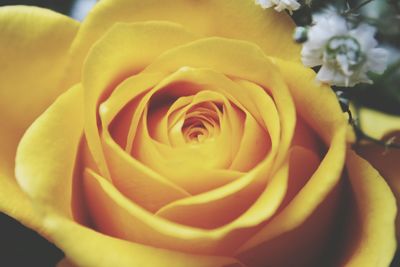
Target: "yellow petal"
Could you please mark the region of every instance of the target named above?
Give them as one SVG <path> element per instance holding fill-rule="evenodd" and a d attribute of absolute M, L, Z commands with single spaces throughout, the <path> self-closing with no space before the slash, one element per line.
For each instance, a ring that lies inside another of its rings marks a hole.
<path fill-rule="evenodd" d="M 87 58 L 83 72 L 83 86 L 85 90 L 85 132 L 91 152 L 101 172 L 105 177 L 109 178 L 109 174 L 101 147 L 96 118 L 98 104 L 102 95 L 115 87 L 119 82 L 141 70 L 155 58 L 163 52 L 168 49 L 195 39 L 195 37 L 176 24 L 165 22 L 147 22 L 145 23 L 121 24 L 115 25 L 106 35 L 93 46 Z"/>
<path fill-rule="evenodd" d="M 116 88 L 108 99 L 100 105 L 100 117 L 103 129 L 102 140 L 102 145 L 107 163 L 110 169 L 111 178 L 114 184 L 123 194 L 143 207 L 151 211 L 155 211 L 171 201 L 188 196 L 189 194 L 146 166 L 142 164 L 121 148 L 125 146 L 127 132 L 129 127 L 131 114 L 125 110 L 127 103 L 149 90 L 159 82 L 164 75 L 158 74 L 138 74 L 127 79 Z M 136 106 L 132 106 L 132 110 L 137 110 Z M 126 117 L 128 117 L 126 121 L 120 121 Z"/>
<path fill-rule="evenodd" d="M 303 188 L 283 210 L 267 224 L 264 228 L 245 243 L 239 250 L 240 253 L 245 252 L 257 246 L 292 230 L 302 224 L 306 219 L 310 217 L 313 212 L 318 206 L 327 196 L 340 181 L 345 158 L 345 151 L 346 147 L 345 140 L 345 133 L 346 128 L 344 126 L 337 130 L 328 151 L 318 168 Z"/>
<path fill-rule="evenodd" d="M 309 68 L 305 68 L 303 65 L 292 62 L 271 58 L 271 59 L 279 68 L 288 86 L 295 103 L 296 110 L 304 121 L 321 137 L 325 144 L 329 144 L 338 129 L 347 123 L 346 119 L 341 109 L 335 94 L 329 86 L 318 83 L 315 79 L 315 72 Z"/>
<path fill-rule="evenodd" d="M 294 24 L 290 17 L 283 12 L 279 13 L 272 9 L 264 10 L 250 0 L 230 0 L 226 1 L 212 0 L 193 1 L 177 0 L 167 4 L 164 0 L 108 0 L 99 2 L 85 20 L 77 38 L 74 43 L 73 58 L 71 69 L 72 82 L 79 80 L 82 63 L 88 51 L 94 42 L 117 22 L 131 22 L 155 20 L 169 21 L 181 24 L 187 29 L 202 36 L 218 36 L 251 41 L 259 45 L 267 54 L 297 61 L 300 61 L 300 46 L 291 41 Z"/>
<path fill-rule="evenodd" d="M 386 134 L 388 134 L 393 131 L 400 131 L 400 117 L 398 116 L 387 114 L 374 110 L 366 108 L 361 108 L 358 112 L 357 116 L 359 124 L 364 133 L 376 139 L 380 140 Z"/>
<path fill-rule="evenodd" d="M 63 15 L 41 8 L 21 6 L 0 7 L 0 33 L 1 37 L 0 52 L 1 71 L 0 76 L 0 97 L 1 119 L 12 125 L 17 130 L 22 130 L 52 102 L 63 90 L 58 85 L 63 74 L 68 56 L 68 51 L 79 26 L 77 22 Z"/>
<path fill-rule="evenodd" d="M 267 264 L 273 266 L 300 266 L 304 267 L 313 266 L 327 266 L 315 264 L 325 248 L 329 243 L 328 239 L 331 235 L 337 221 L 334 220 L 341 195 L 339 195 L 340 191 L 336 188 L 325 198 L 321 201 L 311 215 L 302 223 L 284 234 L 278 236 L 268 241 L 261 243 L 257 246 L 245 252 L 240 254 L 239 258 L 248 265 L 254 267 L 262 267 Z M 298 195 L 315 172 L 320 164 L 319 156 L 311 151 L 301 147 L 294 147 L 291 154 L 288 187 L 284 200 L 276 216 L 279 216 L 280 211 L 284 211 L 285 207 Z M 263 224 L 266 229 L 269 223 L 274 223 L 274 217 L 271 221 Z M 261 233 L 254 233 L 255 238 Z"/>
<path fill-rule="evenodd" d="M 17 145 L 23 133 L 32 121 L 47 108 L 50 104 L 63 90 L 59 85 L 60 80 L 63 75 L 68 58 L 68 50 L 80 24 L 67 17 L 45 9 L 22 6 L 0 7 L 0 34 L 1 38 L 0 47 L 0 120 L 1 125 L 0 136 L 0 210 L 18 219 L 28 226 L 36 224 L 31 209 L 30 202 L 16 185 L 14 174 L 14 162 Z"/>
<path fill-rule="evenodd" d="M 389 266 L 396 250 L 397 245 L 395 235 L 395 218 L 397 210 L 395 199 L 389 187 L 384 180 L 374 168 L 366 161 L 361 158 L 350 149 L 347 154 L 347 167 L 352 188 L 355 198 L 356 207 L 358 216 L 354 216 L 352 222 L 359 231 L 354 231 L 350 233 L 347 251 L 347 258 L 344 263 L 345 266 L 353 267 L 364 266 Z"/>
<path fill-rule="evenodd" d="M 240 191 L 230 199 L 228 198 L 230 202 L 218 206 L 213 203 L 208 204 L 206 195 L 197 199 L 188 198 L 174 202 L 162 208 L 162 209 L 156 213 L 160 216 L 176 222 L 198 227 L 209 228 L 215 228 L 219 226 L 216 230 L 221 232 L 227 230 L 238 233 L 247 228 L 250 232 L 242 235 L 243 239 L 247 239 L 247 235 L 258 230 L 256 226 L 270 218 L 278 208 L 286 192 L 288 180 L 288 164 L 284 164 L 274 176 L 257 199 L 250 205 L 246 203 L 244 198 Z"/>
<path fill-rule="evenodd" d="M 209 230 L 181 225 L 156 216 L 140 207 L 135 203 L 130 201 L 117 191 L 106 179 L 101 177 L 92 171 L 87 170 L 85 174 L 85 189 L 91 217 L 96 229 L 106 234 L 131 241 L 164 248 L 195 253 L 201 253 L 217 255 L 222 253 L 226 254 L 230 254 L 247 238 L 250 233 L 254 232 L 255 227 L 261 222 L 273 214 L 280 202 L 285 191 L 285 186 L 287 178 L 287 168 L 283 167 L 277 174 L 262 196 L 257 202 L 255 207 L 246 212 L 245 216 L 241 217 L 236 221 L 223 227 Z M 269 200 L 267 206 L 264 200 Z M 242 204 L 236 200 L 237 205 Z M 229 201 L 235 201 L 234 198 Z"/>
<path fill-rule="evenodd" d="M 97 229 L 103 233 L 120 238 L 148 245 L 182 251 L 197 253 L 217 253 L 217 247 L 223 240 L 219 239 L 215 234 L 203 230 L 185 226 L 174 223 L 155 216 L 129 200 L 117 191 L 106 179 L 101 177 L 92 171 L 88 170 L 85 173 L 85 186 L 86 198 L 93 223 Z M 202 246 L 198 246 L 199 242 L 201 242 Z"/>
<path fill-rule="evenodd" d="M 244 171 L 248 171 L 262 160 L 272 145 L 275 146 L 278 142 L 278 135 L 280 128 L 279 115 L 274 102 L 270 95 L 265 93 L 264 89 L 256 84 L 245 80 L 236 80 L 237 83 L 243 87 L 243 89 L 249 97 L 250 103 L 244 103 L 246 118 L 243 137 L 240 144 L 240 148 L 231 167 Z M 254 106 L 258 112 L 253 115 L 247 109 L 249 105 Z M 260 117 L 262 123 L 256 120 L 255 117 Z M 241 97 L 238 101 L 245 101 Z"/>
<path fill-rule="evenodd" d="M 172 201 L 189 196 L 189 194 L 182 188 L 172 183 L 167 179 L 140 162 L 133 158 L 112 141 L 110 137 L 105 135 L 103 138 L 104 140 L 104 145 L 103 145 L 108 165 L 112 176 L 112 180 L 117 189 L 133 201 L 143 207 L 153 212 Z"/>
<path fill-rule="evenodd" d="M 389 149 L 377 144 L 369 143 L 371 144 L 362 144 L 356 147 L 356 150 L 359 155 L 368 160 L 371 165 L 378 170 L 381 175 L 387 182 L 391 188 L 396 198 L 398 207 L 400 207 L 400 150 L 393 148 Z M 397 236 L 400 241 L 400 216 L 398 213 L 396 222 L 397 230 Z"/>
<path fill-rule="evenodd" d="M 72 177 L 79 144 L 83 131 L 83 98 L 81 86 L 77 85 L 69 90 L 58 98 L 28 129 L 21 140 L 17 150 L 16 161 L 16 177 L 20 185 L 25 192 L 36 201 L 43 205 L 50 205 L 60 212 L 65 214 L 71 216 Z"/>
<path fill-rule="evenodd" d="M 44 221 L 44 228 L 46 233 L 57 246 L 62 249 L 73 266 L 98 267 L 108 267 L 113 266 L 124 267 L 141 266 L 146 267 L 163 266 L 186 267 L 210 267 L 233 266 L 245 266 L 235 259 L 227 257 L 207 256 L 172 251 L 130 242 L 105 235 L 80 225 L 74 222 L 53 214 L 49 214 Z M 76 244 L 79 239 L 79 245 Z"/>
<path fill-rule="evenodd" d="M 171 49 L 164 53 L 145 69 L 144 72 L 165 71 L 171 72 L 183 66 L 187 66 L 193 68 L 209 68 L 226 76 L 249 81 L 261 85 L 267 93 L 271 94 L 274 101 L 280 117 L 281 130 L 279 143 L 272 141 L 272 154 L 276 148 L 277 157 L 274 163 L 274 168 L 279 168 L 286 156 L 293 134 L 296 116 L 292 98 L 279 72 L 275 66 L 256 45 L 247 42 L 214 37 L 202 39 Z M 251 112 L 251 114 L 263 114 L 259 108 L 261 104 L 253 99 L 253 107 L 247 104 L 245 107 L 250 110 L 259 110 L 259 112 Z M 235 91 L 234 95 L 239 99 L 244 95 L 245 99 L 249 99 L 245 92 L 241 93 Z M 271 129 L 277 128 L 272 126 L 269 133 L 272 135 Z M 271 124 L 276 126 L 276 122 Z"/>
<path fill-rule="evenodd" d="M 14 218 L 18 220 L 26 226 L 40 231 L 40 219 L 38 215 L 35 211 L 33 204 L 30 198 L 23 192 L 14 179 L 10 179 L 10 177 L 0 173 L 0 211 L 5 213 Z"/>
<path fill-rule="evenodd" d="M 149 136 L 148 123 L 151 126 L 153 114 L 147 114 L 148 107 L 152 103 L 146 101 L 146 108 L 141 118 L 141 125 L 131 127 L 130 138 L 135 131 L 135 141 L 132 152 L 134 156 L 145 164 L 151 167 L 163 175 L 168 176 L 177 184 L 188 183 L 187 177 L 197 170 L 208 169 L 212 168 L 217 169 L 223 169 L 227 168 L 232 160 L 233 149 L 235 148 L 234 143 L 240 143 L 232 138 L 239 138 L 231 133 L 236 132 L 240 136 L 241 129 L 241 124 L 235 109 L 223 94 L 209 90 L 200 90 L 194 97 L 193 101 L 182 111 L 182 115 L 193 106 L 210 101 L 218 102 L 223 105 L 225 111 L 221 123 L 221 131 L 219 135 L 209 141 L 196 144 L 188 144 L 186 141 L 186 146 L 173 147 L 157 142 Z M 196 81 L 183 80 L 180 82 L 194 82 L 203 83 L 200 79 Z M 170 90 L 166 89 L 164 98 L 171 94 Z M 160 89 L 157 85 L 153 90 L 157 91 Z M 193 88 L 199 85 L 193 84 Z M 212 78 L 209 83 L 212 84 Z M 193 190 L 185 188 L 189 191 Z M 163 97 L 163 94 L 158 97 Z M 219 152 L 224 151 L 224 153 Z"/>
<path fill-rule="evenodd" d="M 400 206 L 400 149 L 392 148 L 386 148 L 381 145 L 375 144 L 371 142 L 361 142 L 356 148 L 357 153 L 370 162 L 379 172 L 389 185 L 396 197 L 398 206 Z M 397 116 L 391 115 L 367 108 L 360 108 L 357 115 L 360 126 L 364 133 L 378 140 L 390 141 L 391 138 L 394 138 L 394 143 L 399 141 L 398 133 L 400 130 L 400 118 Z M 400 241 L 400 215 L 398 214 L 396 222 L 397 236 Z"/>

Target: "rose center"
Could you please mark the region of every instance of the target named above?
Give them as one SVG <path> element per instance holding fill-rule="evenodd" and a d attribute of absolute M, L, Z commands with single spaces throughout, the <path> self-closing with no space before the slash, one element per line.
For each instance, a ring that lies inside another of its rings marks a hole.
<path fill-rule="evenodd" d="M 186 113 L 185 118 L 183 125 L 181 129 L 184 137 L 187 143 L 200 143 L 209 140 L 213 139 L 218 131 L 219 127 L 219 118 L 218 113 L 216 109 L 218 109 L 217 105 L 213 103 L 205 103 L 193 107 Z"/>

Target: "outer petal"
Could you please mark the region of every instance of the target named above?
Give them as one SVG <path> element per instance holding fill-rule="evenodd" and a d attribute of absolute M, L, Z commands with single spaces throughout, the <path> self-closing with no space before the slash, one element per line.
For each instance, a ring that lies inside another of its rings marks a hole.
<path fill-rule="evenodd" d="M 49 204 L 56 208 L 57 210 L 71 216 L 71 200 L 72 178 L 78 146 L 83 132 L 83 95 L 82 88 L 78 85 L 60 96 L 55 103 L 32 124 L 23 137 L 18 147 L 16 158 L 16 177 L 20 185 L 35 201 L 39 201 L 44 205 Z"/>
<path fill-rule="evenodd" d="M 96 114 L 99 98 L 122 80 L 139 71 L 145 67 L 163 52 L 174 47 L 196 39 L 193 35 L 177 24 L 165 22 L 153 22 L 126 24 L 117 24 L 98 42 L 93 46 L 85 64 L 83 72 L 83 86 L 85 89 L 85 132 L 91 152 L 102 174 L 109 178 L 109 171 L 106 165 L 98 134 L 98 130 Z"/>
<path fill-rule="evenodd" d="M 347 154 L 347 165 L 351 184 L 354 192 L 357 211 L 358 220 L 353 219 L 353 223 L 357 223 L 357 229 L 360 231 L 353 231 L 350 236 L 348 244 L 352 244 L 347 250 L 348 252 L 347 259 L 344 265 L 357 267 L 360 266 L 389 266 L 396 250 L 395 227 L 394 222 L 397 210 L 394 196 L 387 185 L 384 180 L 372 166 L 353 152 L 349 150 Z"/>
<path fill-rule="evenodd" d="M 364 133 L 365 133 L 372 137 L 377 139 L 381 139 L 386 134 L 388 134 L 393 131 L 400 131 L 400 117 L 398 116 L 386 114 L 381 112 L 366 108 L 362 108 L 358 113 L 359 123 Z"/>
<path fill-rule="evenodd" d="M 27 127 L 62 91 L 58 85 L 59 81 L 64 72 L 70 45 L 78 29 L 79 24 L 71 19 L 48 10 L 37 8 L 20 6 L 0 7 L 0 34 L 1 38 L 0 47 L 0 120 L 1 125 L 0 136 L 0 210 L 16 218 L 29 225 L 35 225 L 30 209 L 30 202 L 16 185 L 13 177 L 16 148 L 20 138 Z"/>
<path fill-rule="evenodd" d="M 379 172 L 388 183 L 396 197 L 398 206 L 400 206 L 400 149 L 388 148 L 372 143 L 362 143 L 357 148 L 357 153 L 369 161 Z M 400 130 L 400 118 L 375 111 L 365 109 L 361 109 L 359 115 L 361 126 L 364 132 L 378 139 L 382 139 L 383 136 L 385 141 L 389 141 L 392 137 L 398 143 Z M 399 241 L 400 239 L 400 217 L 398 214 L 396 223 L 397 227 L 397 235 Z"/>
<path fill-rule="evenodd" d="M 71 221 L 53 214 L 46 217 L 44 221 L 45 229 L 46 233 L 54 242 L 58 246 L 63 250 L 71 263 L 78 266 L 93 267 L 107 267 L 111 266 L 126 267 L 138 266 L 145 267 L 163 266 L 186 267 L 209 267 L 232 266 L 245 266 L 236 260 L 228 257 L 206 256 L 176 252 L 143 245 L 126 241 L 101 234 Z M 75 245 L 78 239 L 80 246 Z"/>
<path fill-rule="evenodd" d="M 343 115 L 335 95 L 329 86 L 317 83 L 315 80 L 315 73 L 310 69 L 298 64 L 274 58 L 271 58 L 279 68 L 287 84 L 295 103 L 296 110 L 308 125 L 315 130 L 326 144 L 328 144 L 338 129 L 347 123 Z"/>
<path fill-rule="evenodd" d="M 340 181 L 342 171 L 345 158 L 345 129 L 343 126 L 336 134 L 326 155 L 317 169 L 307 183 L 288 205 L 275 217 L 260 231 L 250 239 L 239 249 L 239 253 L 246 252 L 258 246 L 294 229 L 302 224 L 315 210 L 320 203 L 321 203 Z"/>
<path fill-rule="evenodd" d="M 76 82 L 79 77 L 82 64 L 87 52 L 94 42 L 116 22 L 130 22 L 154 20 L 164 20 L 178 23 L 194 33 L 204 36 L 217 36 L 251 41 L 259 45 L 267 54 L 287 59 L 299 61 L 300 57 L 300 47 L 292 41 L 291 34 L 295 25 L 288 15 L 270 10 L 264 10 L 250 0 L 229 0 L 225 1 L 215 0 L 201 0 L 195 1 L 177 0 L 166 2 L 162 0 L 106 0 L 98 3 L 86 19 L 77 39 L 74 43 L 73 59 L 71 67 L 71 81 Z"/>

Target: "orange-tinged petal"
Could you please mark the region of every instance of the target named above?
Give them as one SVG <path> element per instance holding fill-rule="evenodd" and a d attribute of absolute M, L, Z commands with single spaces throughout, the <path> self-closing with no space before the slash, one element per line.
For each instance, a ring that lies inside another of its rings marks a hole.
<path fill-rule="evenodd" d="M 231 133 L 237 131 L 236 135 L 240 135 L 241 127 L 240 119 L 232 105 L 223 94 L 209 90 L 200 90 L 194 97 L 193 101 L 187 106 L 186 110 L 188 110 L 196 105 L 210 101 L 218 102 L 223 105 L 225 111 L 220 125 L 221 129 L 219 136 L 207 141 L 196 144 L 186 144 L 185 146 L 173 147 L 163 144 L 151 138 L 149 134 L 148 125 L 151 121 L 153 114 L 148 114 L 148 110 L 147 105 L 141 118 L 141 124 L 137 127 L 132 127 L 129 138 L 135 131 L 135 140 L 132 153 L 134 157 L 166 176 L 169 176 L 171 180 L 179 180 L 173 182 L 180 184 L 188 182 L 187 176 L 189 176 L 198 169 L 223 169 L 227 168 L 232 160 L 232 156 L 234 153 L 235 143 L 240 143 L 233 138 L 239 138 Z M 165 94 L 169 94 L 169 90 L 166 90 Z M 158 87 L 153 89 L 157 91 Z"/>
<path fill-rule="evenodd" d="M 34 201 L 38 201 L 42 205 L 48 205 L 65 214 L 71 217 L 71 210 L 72 178 L 75 162 L 80 141 L 83 131 L 83 93 L 81 85 L 77 85 L 60 96 L 28 129 L 21 140 L 17 150 L 15 171 L 18 182 L 22 188 Z"/>
<path fill-rule="evenodd" d="M 190 198 L 179 200 L 170 204 L 159 211 L 156 215 L 181 223 L 198 227 L 209 228 L 215 228 L 220 225 L 220 229 L 230 229 L 234 232 L 236 229 L 239 233 L 243 228 L 251 228 L 257 226 L 271 217 L 278 208 L 286 192 L 288 179 L 288 164 L 284 164 L 281 169 L 277 172 L 257 199 L 250 207 L 241 205 L 244 201 L 243 197 L 238 194 L 229 199 L 232 203 L 217 206 L 213 205 L 200 205 L 207 203 L 207 198 L 203 196 L 201 201 L 197 203 Z M 243 235 L 243 241 L 246 237 L 251 232 L 255 233 L 256 229 L 250 229 L 248 234 Z"/>
<path fill-rule="evenodd" d="M 341 193 L 343 188 L 340 183 L 339 187 L 335 187 L 318 205 L 310 216 L 303 222 L 284 234 L 279 235 L 269 241 L 263 242 L 247 251 L 240 253 L 238 257 L 248 265 L 253 267 L 276 266 L 297 266 L 301 267 L 318 266 L 328 266 L 325 264 L 315 264 L 320 259 L 322 253 L 329 244 L 329 238 L 333 232 L 335 226 L 339 221 L 337 217 L 341 202 Z M 289 165 L 289 182 L 284 201 L 279 209 L 276 213 L 276 217 L 302 189 L 310 179 L 320 163 L 318 155 L 307 149 L 300 147 L 293 147 Z M 268 222 L 262 225 L 267 228 L 269 223 L 273 223 L 274 217 Z M 259 233 L 254 234 L 255 238 Z"/>
<path fill-rule="evenodd" d="M 14 176 L 14 162 L 17 145 L 23 133 L 32 121 L 47 108 L 54 99 L 62 92 L 62 88 L 58 86 L 67 62 L 70 45 L 79 27 L 78 23 L 67 17 L 45 9 L 22 6 L 9 6 L 0 8 L 0 34 L 1 38 L 0 47 L 0 120 L 1 124 L 0 137 L 0 210 L 19 220 L 28 226 L 39 228 L 29 200 L 17 185 Z"/>
<path fill-rule="evenodd" d="M 257 203 L 256 208 L 249 210 L 247 215 L 240 218 L 238 221 L 220 228 L 208 230 L 181 225 L 155 216 L 142 208 L 135 203 L 130 201 L 121 194 L 105 179 L 89 170 L 85 171 L 85 187 L 86 195 L 93 222 L 96 228 L 102 232 L 116 237 L 159 247 L 182 251 L 211 254 L 232 253 L 235 248 L 252 232 L 254 232 L 253 228 L 267 217 L 272 215 L 278 206 L 281 198 L 285 191 L 285 182 L 287 178 L 287 168 L 284 168 L 276 174 L 276 178 L 271 183 L 271 187 L 266 189 L 266 195 L 261 198 Z M 272 200 L 266 209 L 264 199 Z M 264 212 L 259 212 L 260 207 Z"/>
<path fill-rule="evenodd" d="M 354 267 L 363 266 L 389 266 L 396 250 L 397 245 L 395 235 L 395 218 L 397 210 L 395 199 L 389 187 L 384 180 L 374 168 L 366 161 L 360 157 L 354 152 L 349 150 L 347 154 L 347 168 L 355 199 L 357 210 L 357 216 L 358 220 L 352 220 L 357 223 L 356 228 L 361 230 L 350 233 L 346 257 L 344 261 L 344 266 Z"/>
<path fill-rule="evenodd" d="M 101 120 L 103 129 L 108 129 L 111 123 L 122 109 L 131 101 L 150 90 L 160 82 L 165 76 L 165 74 L 159 73 L 141 73 L 130 77 L 117 86 L 110 96 L 106 101 L 102 102 L 99 108 L 99 113 Z"/>
<path fill-rule="evenodd" d="M 398 208 L 400 205 L 400 149 L 392 148 L 387 147 L 367 141 L 368 142 L 361 142 L 356 146 L 356 151 L 359 155 L 368 160 L 373 167 L 377 169 L 382 176 L 387 181 L 397 199 Z M 400 117 L 391 115 L 367 108 L 360 108 L 357 113 L 358 122 L 363 132 L 372 137 L 389 143 L 392 141 L 395 143 L 399 143 Z M 396 222 L 397 234 L 398 241 L 400 239 L 400 215 L 398 214 Z M 354 110 L 352 114 L 356 114 Z"/>
<path fill-rule="evenodd" d="M 175 200 L 188 197 L 190 194 L 180 187 L 172 183 L 167 179 L 147 166 L 133 158 L 123 150 L 106 134 L 103 138 L 103 146 L 107 162 L 112 176 L 112 180 L 117 189 L 133 201 L 143 207 L 154 212 L 163 206 Z"/>
<path fill-rule="evenodd" d="M 211 70 L 183 68 L 168 77 L 152 90 L 154 93 L 171 83 L 175 93 L 182 94 L 193 93 L 200 90 L 196 87 L 203 86 L 219 92 L 223 95 L 227 95 L 230 101 L 243 110 L 247 110 L 240 102 L 245 101 L 248 106 L 252 108 L 251 102 L 245 91 L 237 84 L 223 75 L 217 73 Z M 161 144 L 157 144 L 148 137 L 137 143 L 135 146 L 136 151 L 142 148 L 142 156 L 148 158 L 147 164 L 151 166 L 159 164 L 159 160 L 154 160 L 156 155 L 160 159 L 162 153 L 170 158 L 170 154 L 164 152 L 173 150 L 174 148 L 168 149 Z M 135 110 L 131 125 L 131 131 L 132 137 L 128 140 L 132 140 L 137 132 L 142 134 L 147 132 L 138 127 L 147 127 L 143 120 L 141 124 L 138 124 L 143 114 L 144 109 L 148 104 L 153 94 L 149 93 L 142 99 Z M 269 120 L 265 119 L 265 123 L 271 131 L 275 143 L 278 143 L 279 133 L 279 127 L 273 126 L 269 126 Z M 183 89 L 172 83 L 177 81 L 193 83 L 193 88 L 187 92 L 182 92 Z M 266 107 L 263 105 L 258 109 L 274 110 L 273 107 Z M 188 175 L 184 175 L 185 180 L 181 182 L 192 183 L 192 179 L 186 179 Z M 129 78 L 124 86 L 128 89 L 134 85 L 129 85 Z M 183 166 L 172 170 L 173 174 L 186 166 Z M 193 169 L 186 167 L 188 174 L 193 173 Z M 221 149 L 217 149 L 217 155 L 220 154 Z M 254 113 L 260 112 L 256 108 Z M 169 175 L 176 179 L 176 175 Z M 213 183 L 218 185 L 218 180 Z M 217 197 L 222 199 L 222 194 Z M 259 118 L 262 115 L 256 114 Z M 232 178 L 237 176 L 235 173 Z M 143 140 L 147 142 L 146 146 Z M 263 120 L 259 120 L 264 124 Z M 275 144 L 275 152 L 277 146 Z M 203 185 L 207 185 L 206 181 Z M 111 101 L 112 95 L 109 99 Z M 271 101 L 267 103 L 272 104 Z M 247 114 L 250 116 L 254 114 Z"/>
<path fill-rule="evenodd" d="M 162 0 L 106 0 L 98 3 L 93 9 L 83 23 L 77 39 L 74 43 L 73 58 L 71 69 L 71 78 L 69 82 L 75 83 L 79 80 L 82 64 L 91 46 L 109 29 L 117 22 L 131 22 L 155 20 L 171 21 L 182 25 L 189 30 L 202 36 L 219 36 L 236 39 L 249 40 L 259 45 L 267 54 L 296 61 L 300 61 L 300 46 L 294 43 L 291 36 L 295 25 L 289 16 L 283 12 L 279 13 L 272 9 L 264 10 L 250 0 L 230 0 L 226 1 L 212 0 L 191 1 L 183 0 L 176 0 L 167 4 Z"/>
<path fill-rule="evenodd" d="M 237 83 L 242 86 L 251 101 L 256 109 L 256 114 L 250 114 L 247 110 L 248 103 L 244 105 L 246 109 L 245 111 L 247 115 L 244 127 L 244 133 L 240 144 L 240 148 L 231 167 L 243 171 L 247 171 L 259 163 L 266 154 L 272 143 L 276 145 L 280 128 L 279 116 L 272 98 L 258 85 L 244 80 L 236 80 Z M 260 117 L 260 121 L 254 120 L 254 116 Z M 238 100 L 243 102 L 243 99 Z"/>
<path fill-rule="evenodd" d="M 385 148 L 384 146 L 372 143 L 367 144 L 361 144 L 356 147 L 356 151 L 359 155 L 368 160 L 371 165 L 376 169 L 387 182 L 391 188 L 395 196 L 397 201 L 398 207 L 400 206 L 400 150 L 393 148 Z M 397 234 L 398 239 L 400 240 L 400 216 L 398 213 L 396 222 Z"/>
<path fill-rule="evenodd" d="M 106 160 L 110 170 L 111 178 L 115 186 L 126 196 L 148 210 L 154 211 L 158 209 L 171 201 L 188 196 L 189 194 L 160 175 L 133 158 L 121 148 L 121 143 L 119 147 L 113 138 L 117 137 L 109 134 L 119 134 L 118 139 L 126 139 L 127 133 L 114 133 L 121 132 L 121 125 L 117 125 L 118 131 L 112 129 L 111 125 L 117 117 L 119 112 L 127 112 L 122 110 L 128 103 L 157 84 L 165 76 L 157 73 L 151 74 L 140 74 L 130 77 L 118 86 L 107 100 L 100 105 L 100 117 L 104 131 L 101 137 Z M 118 121 L 118 123 L 129 124 L 122 122 Z M 126 131 L 128 131 L 129 126 L 128 124 Z M 137 106 L 133 106 L 134 111 Z"/>
<path fill-rule="evenodd" d="M 171 49 L 164 53 L 145 69 L 144 72 L 165 71 L 173 71 L 183 66 L 187 66 L 193 68 L 209 68 L 227 76 L 250 81 L 261 85 L 273 98 L 280 117 L 281 130 L 279 143 L 272 141 L 272 153 L 278 153 L 276 160 L 274 162 L 274 168 L 278 168 L 286 156 L 293 134 L 296 116 L 292 98 L 279 72 L 274 64 L 267 58 L 260 48 L 248 42 L 215 37 L 202 39 Z M 242 94 L 245 100 L 249 98 L 245 93 L 235 92 L 235 97 L 241 100 Z M 250 105 L 244 105 L 248 109 L 258 109 L 253 103 L 260 103 L 252 101 L 253 107 Z M 256 114 L 261 112 L 251 112 L 251 114 Z"/>
<path fill-rule="evenodd" d="M 207 256 L 179 252 L 148 246 L 111 237 L 97 232 L 55 214 L 48 214 L 44 220 L 44 228 L 46 233 L 55 244 L 62 249 L 73 266 L 98 267 L 107 267 L 111 266 L 126 267 L 138 266 L 149 267 L 160 266 L 189 267 L 210 267 L 233 266 L 240 266 L 244 267 L 244 265 L 235 259 L 227 257 Z M 79 245 L 76 244 L 79 239 Z"/>
<path fill-rule="evenodd" d="M 294 101 L 296 107 L 296 111 L 300 114 L 301 118 L 317 133 L 326 144 L 329 144 L 331 139 L 336 133 L 337 129 L 348 123 L 341 109 L 336 96 L 329 86 L 318 83 L 315 79 L 315 72 L 309 68 L 305 68 L 303 65 L 292 62 L 271 58 L 271 59 L 279 68 L 288 86 Z"/>
<path fill-rule="evenodd" d="M 267 224 L 264 228 L 245 243 L 239 250 L 240 253 L 245 252 L 255 247 L 289 231 L 300 225 L 306 220 L 333 189 L 337 185 L 340 180 L 345 159 L 346 146 L 345 139 L 346 128 L 344 126 L 337 130 L 328 151 L 318 168 L 303 188 L 283 210 Z"/>
<path fill-rule="evenodd" d="M 88 169 L 85 173 L 85 189 L 87 201 L 93 222 L 96 228 L 103 233 L 120 238 L 148 245 L 189 252 L 216 253 L 216 247 L 220 241 L 216 235 L 203 230 L 176 224 L 155 216 L 142 208 L 135 203 L 130 201 L 117 191 L 106 179 L 100 176 Z M 196 246 L 199 242 L 203 243 L 201 247 Z"/>
<path fill-rule="evenodd" d="M 117 24 L 92 47 L 84 66 L 82 79 L 85 92 L 85 132 L 88 142 L 89 147 L 101 173 L 109 179 L 109 174 L 101 147 L 96 118 L 97 109 L 101 96 L 108 93 L 118 83 L 129 76 L 136 73 L 142 69 L 163 52 L 168 49 L 195 39 L 194 35 L 191 34 L 178 25 L 167 22 L 142 22 L 144 23 L 122 24 Z"/>
<path fill-rule="evenodd" d="M 261 50 L 255 46 L 243 41 L 237 41 L 220 38 L 209 38 L 193 42 L 170 50 L 162 55 L 146 68 L 145 72 L 164 71 L 169 71 L 171 72 L 184 66 L 189 66 L 188 71 L 190 68 L 210 68 L 230 76 L 252 81 L 262 85 L 267 90 L 272 94 L 281 117 L 282 135 L 276 135 L 276 127 L 271 127 L 271 130 L 275 129 L 274 137 L 282 138 L 276 142 L 272 141 L 272 149 L 265 162 L 254 169 L 250 172 L 239 179 L 218 189 L 207 192 L 203 195 L 190 198 L 194 204 L 201 205 L 206 209 L 212 204 L 220 202 L 219 206 L 222 207 L 227 203 L 231 203 L 237 194 L 245 195 L 240 203 L 241 208 L 249 206 L 257 197 L 266 183 L 271 172 L 271 157 L 278 151 L 279 155 L 275 162 L 275 169 L 279 167 L 281 162 L 286 156 L 287 152 L 293 132 L 295 120 L 295 115 L 291 98 L 283 82 L 277 72 L 273 64 L 266 58 Z M 244 90 L 235 90 L 234 96 L 239 99 L 249 99 Z M 246 108 L 258 110 L 253 105 L 248 104 Z M 240 63 L 234 59 L 241 58 Z M 256 114 L 260 112 L 255 111 L 251 114 Z M 232 85 L 233 89 L 238 85 Z"/>

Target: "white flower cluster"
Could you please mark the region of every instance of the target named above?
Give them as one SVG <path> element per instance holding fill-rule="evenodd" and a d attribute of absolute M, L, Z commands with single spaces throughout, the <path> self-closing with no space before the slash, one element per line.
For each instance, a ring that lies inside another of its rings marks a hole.
<path fill-rule="evenodd" d="M 387 53 L 383 48 L 376 48 L 377 42 L 374 37 L 376 31 L 375 28 L 363 23 L 353 28 L 346 19 L 338 14 L 333 10 L 328 10 L 313 17 L 314 23 L 308 31 L 307 41 L 304 43 L 302 51 L 302 60 L 305 65 L 311 67 L 323 65 L 317 75 L 317 79 L 325 83 L 340 86 L 350 87 L 362 82 L 367 83 L 373 82 L 366 76 L 369 71 L 380 74 L 386 69 Z"/>
<path fill-rule="evenodd" d="M 280 12 L 286 9 L 291 13 L 295 10 L 299 9 L 301 5 L 300 4 L 298 1 L 294 0 L 255 0 L 255 3 L 265 9 L 273 7 L 279 12 Z"/>

